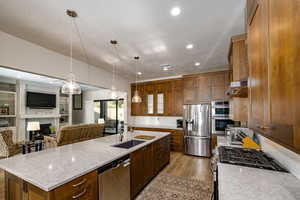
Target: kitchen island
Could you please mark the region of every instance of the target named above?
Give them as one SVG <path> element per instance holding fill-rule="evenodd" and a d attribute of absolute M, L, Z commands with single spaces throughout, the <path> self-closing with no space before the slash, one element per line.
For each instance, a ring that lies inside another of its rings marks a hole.
<path fill-rule="evenodd" d="M 145 142 L 128 149 L 113 147 L 113 145 L 120 143 L 118 135 L 109 136 L 54 148 L 44 150 L 44 151 L 23 155 L 19 155 L 6 159 L 0 161 L 0 166 L 5 172 L 6 195 L 8 200 L 28 199 L 55 200 L 65 198 L 58 198 L 57 189 L 60 192 L 69 192 L 61 189 L 70 184 L 74 186 L 84 180 L 88 184 L 87 188 L 90 193 L 86 192 L 89 195 L 96 195 L 97 189 L 97 169 L 117 159 L 129 154 L 130 157 L 140 150 L 149 149 L 148 156 L 151 154 L 154 165 L 151 169 L 151 178 L 147 179 L 149 181 L 161 167 L 162 163 L 165 165 L 170 160 L 169 143 L 169 133 L 163 132 L 153 132 L 135 131 L 137 132 L 125 134 L 124 141 L 134 139 L 135 136 L 142 135 L 155 136 L 155 138 L 150 140 L 144 140 Z M 164 161 L 155 157 L 159 152 L 163 139 L 166 145 L 165 154 L 166 155 Z M 146 185 L 144 184 L 131 183 L 131 187 L 135 187 L 135 185 Z M 131 172 L 137 167 L 132 162 Z M 133 178 L 131 173 L 131 179 L 138 181 L 135 176 Z M 139 190 L 135 190 L 133 196 L 135 196 Z M 78 193 L 78 191 L 72 191 L 73 195 Z M 155 164 L 155 161 L 162 162 Z M 69 190 L 67 186 L 65 190 Z"/>

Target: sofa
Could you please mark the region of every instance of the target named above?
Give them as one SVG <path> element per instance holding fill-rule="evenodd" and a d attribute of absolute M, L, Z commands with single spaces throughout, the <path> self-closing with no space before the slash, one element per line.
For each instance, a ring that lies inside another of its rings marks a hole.
<path fill-rule="evenodd" d="M 57 146 L 61 146 L 65 145 L 79 142 L 97 138 L 102 137 L 103 137 L 104 124 L 84 124 L 80 125 L 64 126 L 56 135 L 55 137 L 48 136 L 44 136 L 45 147 L 48 148 Z"/>
<path fill-rule="evenodd" d="M 13 139 L 13 132 L 10 130 L 5 130 L 0 132 L 0 157 L 9 157 L 14 155 L 20 153 L 22 148 L 21 144 L 14 143 L 12 137 Z"/>

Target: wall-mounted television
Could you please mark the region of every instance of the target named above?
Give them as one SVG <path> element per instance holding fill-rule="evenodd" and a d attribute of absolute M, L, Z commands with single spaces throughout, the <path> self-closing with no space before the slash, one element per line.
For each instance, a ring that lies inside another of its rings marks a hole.
<path fill-rule="evenodd" d="M 56 108 L 56 95 L 54 94 L 39 93 L 33 92 L 27 92 L 27 97 L 26 106 L 31 108 L 42 109 L 51 109 Z"/>

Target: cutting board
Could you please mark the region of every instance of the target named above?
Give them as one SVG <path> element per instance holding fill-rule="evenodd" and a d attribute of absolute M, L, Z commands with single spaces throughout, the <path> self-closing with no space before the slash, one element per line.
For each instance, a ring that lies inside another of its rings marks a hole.
<path fill-rule="evenodd" d="M 134 137 L 134 138 L 138 139 L 151 140 L 155 138 L 155 136 L 142 135 L 139 135 Z"/>

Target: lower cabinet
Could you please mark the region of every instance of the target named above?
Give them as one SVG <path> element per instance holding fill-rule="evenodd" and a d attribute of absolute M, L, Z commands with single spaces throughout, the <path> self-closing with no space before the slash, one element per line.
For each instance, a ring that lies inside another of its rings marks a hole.
<path fill-rule="evenodd" d="M 55 189 L 54 192 L 55 200 L 63 200 L 72 199 L 85 200 L 98 199 L 98 178 L 97 171 L 94 171 L 90 173 L 80 177 L 74 180 Z"/>
<path fill-rule="evenodd" d="M 153 158 L 154 164 L 154 174 L 158 174 L 164 167 L 164 166 L 168 164 L 170 160 L 170 137 L 166 137 L 158 141 L 153 144 L 153 154 L 154 160 Z"/>
<path fill-rule="evenodd" d="M 171 133 L 170 138 L 170 150 L 173 151 L 178 152 L 182 152 L 183 150 L 184 145 L 183 144 L 183 134 L 184 136 L 183 130 L 172 129 L 158 128 L 154 128 L 138 127 L 134 127 L 134 130 L 150 131 L 165 132 L 169 132 Z"/>
<path fill-rule="evenodd" d="M 41 189 L 5 171 L 5 199 L 8 200 L 69 200 L 73 199 L 80 200 L 98 200 L 98 176 L 97 169 L 91 172 L 52 190 L 48 192 Z M 157 174 L 170 162 L 170 136 L 166 136 L 130 154 L 131 164 L 130 170 L 131 188 L 131 198 L 133 199 L 151 180 Z"/>
<path fill-rule="evenodd" d="M 169 136 L 167 136 L 134 152 L 130 154 L 131 164 L 131 199 L 133 199 L 146 185 L 165 165 L 169 163 L 170 159 L 170 140 Z"/>
<path fill-rule="evenodd" d="M 21 179 L 9 173 L 5 173 L 6 200 L 69 200 L 73 199 L 80 200 L 91 200 L 98 199 L 98 186 L 97 171 L 93 171 L 59 187 L 55 189 L 48 192 L 44 191 L 37 187 L 32 185 Z"/>

